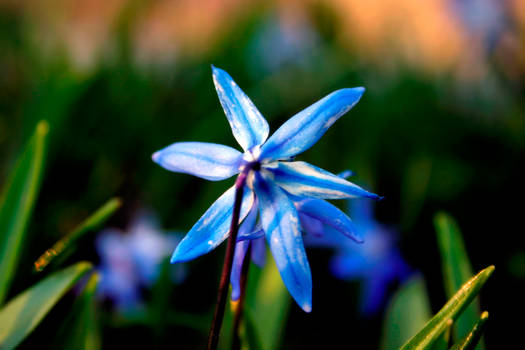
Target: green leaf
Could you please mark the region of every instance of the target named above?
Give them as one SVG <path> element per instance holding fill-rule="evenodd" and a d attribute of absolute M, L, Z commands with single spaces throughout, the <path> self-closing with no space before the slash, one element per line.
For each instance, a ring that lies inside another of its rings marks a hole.
<path fill-rule="evenodd" d="M 401 348 L 402 350 L 423 349 L 428 349 L 437 339 L 446 328 L 449 319 L 456 320 L 469 304 L 478 294 L 480 290 L 494 270 L 494 266 L 490 266 L 481 271 L 464 284 L 457 292 L 433 318 L 426 323 L 424 327 Z"/>
<path fill-rule="evenodd" d="M 0 305 L 3 304 L 13 277 L 19 259 L 20 253 L 26 230 L 40 187 L 42 173 L 49 127 L 46 121 L 39 122 L 33 135 L 19 159 L 3 190 L 0 201 Z"/>
<path fill-rule="evenodd" d="M 70 312 L 67 317 L 57 335 L 53 349 L 61 348 L 66 349 L 91 350 L 97 350 L 101 348 L 101 344 L 96 307 L 96 289 L 100 280 L 100 275 L 94 272 L 89 278 L 82 292 L 73 305 Z"/>
<path fill-rule="evenodd" d="M 387 309 L 383 323 L 383 333 L 381 345 L 381 349 L 386 350 L 397 350 L 412 336 L 418 332 L 431 317 L 431 310 L 423 279 L 418 275 L 405 282 L 393 297 Z"/>
<path fill-rule="evenodd" d="M 35 271 L 40 272 L 57 256 L 69 248 L 72 247 L 75 242 L 87 233 L 95 231 L 121 207 L 122 203 L 119 198 L 113 198 L 107 202 L 94 213 L 85 220 L 71 232 L 64 237 L 47 250 L 35 261 L 34 266 Z"/>
<path fill-rule="evenodd" d="M 473 275 L 471 264 L 467 255 L 462 236 L 457 224 L 451 216 L 445 213 L 439 213 L 435 215 L 434 223 L 436 230 L 439 249 L 441 254 L 445 288 L 447 298 L 451 298 L 457 289 Z M 472 326 L 477 322 L 480 309 L 478 300 L 474 300 L 471 304 L 462 314 L 454 324 L 454 339 L 457 341 L 468 334 Z"/>
<path fill-rule="evenodd" d="M 91 269 L 91 264 L 86 262 L 82 262 L 52 274 L 40 282 L 28 289 L 11 300 L 0 310 L 0 349 L 5 350 L 14 348 L 35 328 L 49 311 L 68 290 L 87 272 Z"/>
<path fill-rule="evenodd" d="M 450 350 L 470 350 L 474 349 L 479 342 L 483 333 L 487 319 L 488 320 L 489 313 L 486 311 L 481 314 L 481 316 L 468 335 L 462 339 L 459 343 L 455 344 Z"/>
<path fill-rule="evenodd" d="M 285 326 L 291 299 L 287 290 L 283 283 L 278 270 L 273 259 L 267 259 L 265 267 L 261 270 L 252 264 L 250 274 L 248 277 L 245 313 L 246 333 L 250 338 L 249 342 L 253 347 L 254 343 L 258 344 L 257 349 L 266 350 L 273 350 L 279 347 L 283 330 Z M 266 256 L 271 256 L 268 250 Z"/>

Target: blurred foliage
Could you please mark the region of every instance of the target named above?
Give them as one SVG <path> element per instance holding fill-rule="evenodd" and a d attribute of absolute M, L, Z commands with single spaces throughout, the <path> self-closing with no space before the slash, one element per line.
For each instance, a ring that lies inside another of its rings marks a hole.
<path fill-rule="evenodd" d="M 268 258 L 266 264 L 262 271 L 255 266 L 251 267 L 252 271 L 247 283 L 247 297 L 245 311 L 246 328 L 251 327 L 251 340 L 250 344 L 257 344 L 257 347 L 253 346 L 250 348 L 264 350 L 277 350 L 282 343 L 286 321 L 291 302 L 291 298 L 280 277 L 279 272 L 273 259 Z M 269 249 L 266 256 L 271 257 Z"/>
<path fill-rule="evenodd" d="M 101 344 L 99 324 L 97 312 L 96 292 L 97 286 L 100 280 L 100 275 L 94 272 L 89 277 L 81 293 L 73 305 L 71 311 L 59 330 L 55 339 L 53 347 L 57 348 L 87 350 L 94 350 L 101 349 Z"/>
<path fill-rule="evenodd" d="M 40 322 L 44 317 L 63 295 L 87 272 L 92 268 L 91 264 L 82 262 L 51 275 L 42 281 L 17 296 L 7 303 L 0 311 L 0 344 L 2 349 L 12 349 L 18 346 L 24 339 Z"/>
<path fill-rule="evenodd" d="M 46 138 L 49 127 L 46 121 L 42 121 L 37 126 L 34 134 L 28 143 L 9 179 L 4 187 L 0 201 L 0 231 L 2 235 L 0 239 L 0 288 L 0 305 L 2 304 L 8 291 L 21 254 L 26 228 L 30 219 L 39 190 L 45 155 Z"/>
<path fill-rule="evenodd" d="M 97 229 L 112 215 L 120 208 L 121 204 L 120 200 L 117 198 L 113 198 L 107 202 L 100 208 L 76 227 L 75 229 L 57 242 L 50 248 L 45 251 L 34 263 L 35 271 L 40 272 L 55 259 L 54 258 L 68 250 L 61 258 L 64 259 L 64 255 L 68 255 L 72 254 L 72 249 L 80 238 L 86 234 Z"/>
<path fill-rule="evenodd" d="M 393 297 L 385 315 L 383 327 L 383 333 L 381 347 L 382 350 L 398 349 L 416 333 L 431 317 L 431 310 L 423 279 L 419 276 L 415 276 L 401 287 Z"/>
<path fill-rule="evenodd" d="M 439 249 L 441 254 L 444 279 L 444 284 L 447 298 L 451 298 L 459 287 L 466 282 L 473 272 L 458 226 L 454 219 L 445 213 L 438 213 L 434 218 L 434 224 L 436 229 Z M 476 300 L 465 310 L 455 323 L 454 328 L 454 338 L 458 340 L 466 336 L 470 330 L 477 321 L 479 317 L 480 311 L 479 301 Z"/>

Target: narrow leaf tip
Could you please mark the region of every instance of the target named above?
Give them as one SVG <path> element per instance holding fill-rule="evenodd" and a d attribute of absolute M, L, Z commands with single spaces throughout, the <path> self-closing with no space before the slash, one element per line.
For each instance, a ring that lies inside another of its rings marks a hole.
<path fill-rule="evenodd" d="M 37 133 L 42 136 L 46 135 L 49 131 L 49 123 L 45 120 L 41 120 L 37 125 Z"/>

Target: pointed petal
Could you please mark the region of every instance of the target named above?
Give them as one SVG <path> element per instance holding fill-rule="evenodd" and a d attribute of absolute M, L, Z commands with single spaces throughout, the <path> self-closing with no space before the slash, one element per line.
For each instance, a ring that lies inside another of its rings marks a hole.
<path fill-rule="evenodd" d="M 295 204 L 299 213 L 319 221 L 326 225 L 328 225 L 347 237 L 357 242 L 363 243 L 363 238 L 359 235 L 359 231 L 355 226 L 348 216 L 338 208 L 326 201 L 319 199 L 315 199 L 307 198 Z"/>
<path fill-rule="evenodd" d="M 218 198 L 192 228 L 176 248 L 171 259 L 171 263 L 182 262 L 190 260 L 207 253 L 214 249 L 228 237 L 232 216 L 235 192 L 235 187 L 232 187 Z M 249 188 L 245 187 L 241 206 L 240 221 L 244 219 L 251 208 L 254 200 L 253 192 Z"/>
<path fill-rule="evenodd" d="M 323 229 L 323 224 L 321 221 L 300 212 L 299 209 L 295 203 L 294 203 L 298 212 L 302 229 L 303 229 L 303 231 L 310 235 L 312 235 L 318 237 L 322 237 L 323 235 L 324 227 Z"/>
<path fill-rule="evenodd" d="M 265 142 L 269 133 L 269 127 L 267 122 L 248 97 L 233 80 L 229 74 L 223 70 L 212 66 L 213 75 L 213 79 L 219 99 L 232 129 L 233 135 L 240 145 L 246 151 Z"/>
<path fill-rule="evenodd" d="M 281 187 L 293 195 L 304 197 L 312 197 L 324 199 L 335 199 L 364 197 L 378 200 L 382 198 L 375 194 L 371 193 L 352 183 L 334 174 L 305 162 L 273 162 L 263 167 L 273 174 L 275 182 Z"/>
<path fill-rule="evenodd" d="M 240 277 L 241 279 L 242 266 L 246 258 L 246 255 L 250 241 L 242 241 L 236 243 L 233 262 L 232 269 L 230 277 L 230 282 L 232 287 L 231 298 L 232 301 L 235 301 L 239 299 L 241 294 Z"/>
<path fill-rule="evenodd" d="M 242 153 L 230 147 L 218 144 L 197 142 L 179 142 L 171 145 L 159 151 L 154 153 L 152 157 L 153 161 L 170 171 L 185 173 L 189 174 L 213 181 L 222 180 L 230 177 L 238 173 L 240 164 L 242 160 Z"/>
<path fill-rule="evenodd" d="M 239 239 L 239 237 L 251 237 L 256 229 L 257 231 L 256 224 L 255 226 L 258 213 L 258 203 L 257 199 L 255 199 L 245 219 L 239 228 L 237 239 L 239 241 L 246 239 Z M 251 238 L 246 238 L 249 239 Z"/>
<path fill-rule="evenodd" d="M 252 246 L 251 257 L 253 262 L 258 266 L 262 268 L 265 264 L 266 256 L 266 246 L 264 237 L 260 237 L 260 238 L 252 240 L 251 242 Z"/>
<path fill-rule="evenodd" d="M 263 146 L 261 150 L 261 159 L 271 159 L 275 160 L 294 156 L 306 150 L 318 141 L 330 126 L 340 117 L 351 109 L 359 100 L 364 92 L 364 88 L 358 87 L 338 90 L 330 94 L 292 117 L 281 126 L 268 140 Z"/>
<path fill-rule="evenodd" d="M 319 220 L 314 220 L 319 222 L 319 224 L 323 226 L 322 230 L 321 235 L 317 235 L 311 234 L 307 230 L 307 234 L 303 236 L 303 240 L 306 246 L 310 247 L 323 248 L 327 248 L 340 250 L 344 247 L 350 243 L 355 244 L 354 241 L 350 241 L 346 236 L 344 236 L 338 231 L 334 229 L 331 226 L 323 225 Z M 307 215 L 303 215 L 303 217 L 308 217 Z"/>
<path fill-rule="evenodd" d="M 259 223 L 252 231 L 248 232 L 239 232 L 237 239 L 237 241 L 253 240 L 258 239 L 262 237 L 264 237 L 264 230 L 263 230 L 261 225 Z"/>
<path fill-rule="evenodd" d="M 293 298 L 304 311 L 310 312 L 312 305 L 312 283 L 311 274 L 303 243 L 299 225 L 299 219 L 295 207 L 287 195 L 272 182 L 262 178 L 261 173 L 256 173 L 255 182 L 255 191 L 260 204 L 260 215 L 263 228 L 275 261 L 283 281 Z"/>
<path fill-rule="evenodd" d="M 234 258 L 230 278 L 230 282 L 232 286 L 231 300 L 235 301 L 239 299 L 241 293 L 240 278 L 242 270 L 242 266 L 247 252 L 250 241 L 247 239 L 238 239 L 241 237 L 250 237 L 254 230 L 258 212 L 258 206 L 256 198 L 250 210 L 241 225 L 238 232 L 237 242 L 235 247 Z"/>

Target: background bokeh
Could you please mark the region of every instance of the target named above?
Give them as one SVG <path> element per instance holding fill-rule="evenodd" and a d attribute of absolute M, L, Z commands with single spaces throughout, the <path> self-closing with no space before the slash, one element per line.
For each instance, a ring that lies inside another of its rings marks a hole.
<path fill-rule="evenodd" d="M 50 144 L 43 185 L 27 236 L 28 243 L 11 294 L 16 294 L 38 279 L 31 271 L 35 258 L 110 197 L 117 195 L 123 199 L 123 207 L 108 225 L 126 231 L 141 209 L 155 213 L 163 230 L 186 232 L 218 195 L 231 185 L 232 181 L 214 183 L 164 170 L 151 161 L 151 153 L 173 142 L 194 140 L 236 145 L 212 84 L 210 63 L 228 71 L 268 120 L 272 131 L 295 113 L 337 88 L 363 86 L 367 89 L 362 100 L 313 147 L 299 158 L 336 173 L 349 168 L 357 173 L 352 180 L 387 198 L 376 205 L 376 218 L 399 231 L 399 245 L 407 264 L 424 275 L 434 312 L 446 301 L 432 217 L 437 210 L 446 210 L 458 220 L 475 271 L 494 263 L 497 272 L 481 294 L 481 306 L 492 313 L 485 339 L 489 348 L 502 347 L 520 337 L 521 325 L 510 322 L 525 312 L 525 247 L 523 243 L 523 189 L 525 149 L 525 0 L 436 0 L 310 1 L 166 0 L 51 0 L 43 2 L 0 0 L 0 185 L 4 182 L 21 149 L 41 118 L 50 122 Z M 380 344 L 382 313 L 364 316 L 359 311 L 358 283 L 337 280 L 328 273 L 329 250 L 308 249 L 314 280 L 313 312 L 308 315 L 292 304 L 281 348 L 369 348 Z M 179 324 L 158 324 L 119 316 L 111 303 L 101 301 L 104 348 L 176 347 L 183 349 L 202 348 L 207 334 Z M 203 316 L 207 324 L 215 296 L 224 251 L 224 247 L 187 264 L 185 283 L 174 284 L 169 291 L 170 311 Z M 47 348 L 53 335 L 53 320 L 63 318 L 68 309 L 66 299 L 26 341 L 21 348 Z M 94 237 L 85 240 L 73 258 L 99 261 Z M 145 303 L 154 303 L 156 294 L 147 289 L 142 292 Z"/>

